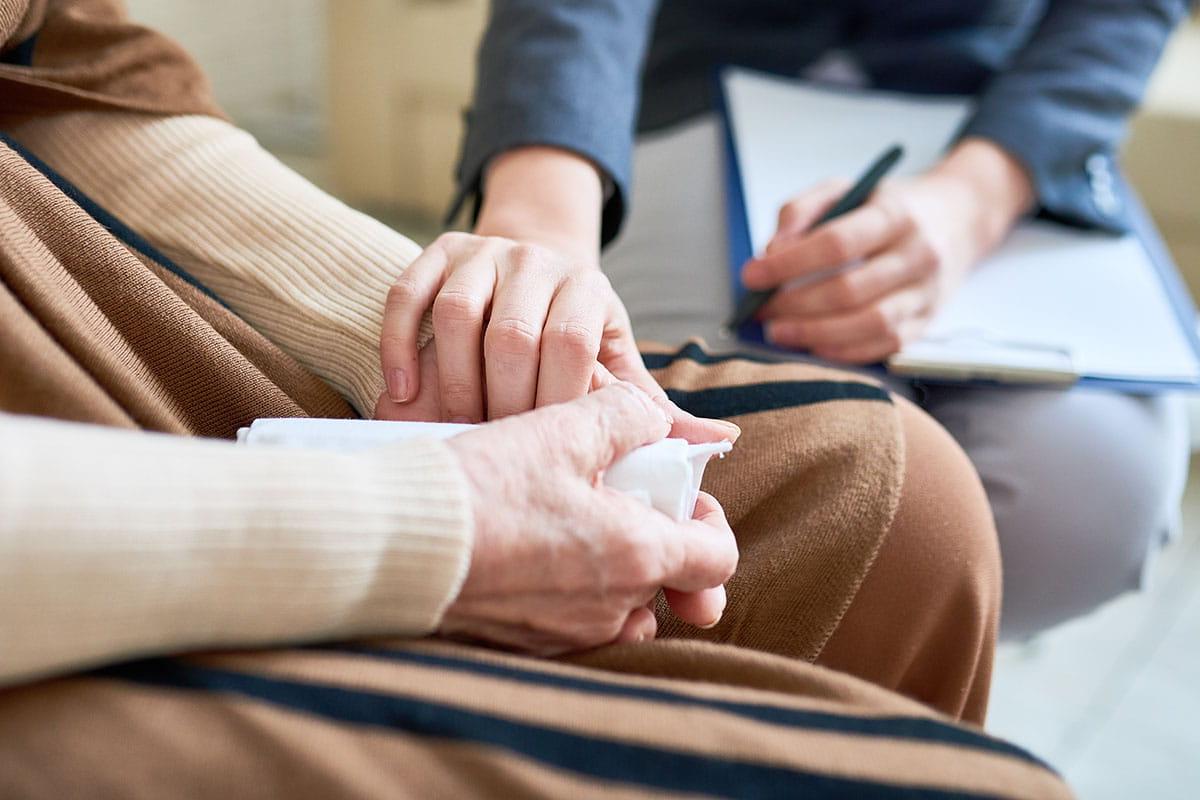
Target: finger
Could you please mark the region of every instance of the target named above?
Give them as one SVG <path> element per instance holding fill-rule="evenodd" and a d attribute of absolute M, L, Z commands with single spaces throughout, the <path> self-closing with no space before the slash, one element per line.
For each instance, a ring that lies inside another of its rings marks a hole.
<path fill-rule="evenodd" d="M 905 286 L 929 278 L 933 270 L 933 260 L 920 257 L 921 253 L 917 248 L 888 249 L 863 264 L 816 283 L 784 288 L 769 301 L 760 314 L 763 319 L 824 316 L 849 311 L 869 305 Z"/>
<path fill-rule="evenodd" d="M 721 621 L 727 602 L 725 586 L 720 585 L 703 591 L 687 593 L 668 589 L 664 591 L 664 595 L 675 616 L 683 621 L 704 629 L 712 628 Z"/>
<path fill-rule="evenodd" d="M 619 379 L 614 376 L 603 364 L 597 361 L 592 365 L 592 375 L 590 383 L 589 391 L 595 391 L 599 389 L 619 382 Z"/>
<path fill-rule="evenodd" d="M 661 397 L 666 394 L 651 375 L 637 346 L 627 312 L 623 304 L 615 294 L 611 294 L 607 307 L 606 319 L 599 350 L 598 359 L 611 373 L 621 380 L 630 382 L 640 387 L 651 397 Z"/>
<path fill-rule="evenodd" d="M 537 382 L 536 403 L 539 406 L 568 401 L 587 393 L 597 364 L 605 320 L 604 307 L 597 303 L 597 284 L 589 280 L 568 280 L 554 297 L 542 336 L 541 369 Z"/>
<path fill-rule="evenodd" d="M 883 339 L 881 340 L 872 340 L 847 347 L 825 350 L 820 353 L 821 357 L 834 362 L 860 365 L 875 364 L 895 354 L 900 348 L 895 347 L 893 340 Z M 928 321 L 928 317 L 920 319 L 912 320 L 902 326 L 900 337 L 900 347 L 918 338 Z"/>
<path fill-rule="evenodd" d="M 701 492 L 698 498 L 696 511 L 692 520 L 672 527 L 666 535 L 675 537 L 668 543 L 668 555 L 667 574 L 662 583 L 665 588 L 684 593 L 700 592 L 723 585 L 734 573 L 738 560 L 737 542 L 720 505 L 711 495 Z"/>
<path fill-rule="evenodd" d="M 785 203 L 781 208 L 778 216 L 777 231 L 767 246 L 765 252 L 769 254 L 784 244 L 809 230 L 837 201 L 851 186 L 851 181 L 843 178 L 835 178 L 820 183 Z"/>
<path fill-rule="evenodd" d="M 924 287 L 913 287 L 892 294 L 877 303 L 850 312 L 806 319 L 788 318 L 768 322 L 765 331 L 768 340 L 780 346 L 809 349 L 815 353 L 839 350 L 870 341 L 885 342 L 895 352 L 902 344 L 900 333 L 901 327 L 906 321 L 926 314 L 931 307 L 930 292 Z"/>
<path fill-rule="evenodd" d="M 444 421 L 459 422 L 480 422 L 483 416 L 482 342 L 484 319 L 494 291 L 496 278 L 494 262 L 488 253 L 478 251 L 449 275 L 433 304 L 433 328 L 438 345 L 437 358 Z"/>
<path fill-rule="evenodd" d="M 657 631 L 657 623 L 654 613 L 648 608 L 643 605 L 631 611 L 615 641 L 621 643 L 649 641 L 655 638 Z"/>
<path fill-rule="evenodd" d="M 527 417 L 541 427 L 543 439 L 557 444 L 552 453 L 564 460 L 580 474 L 591 478 L 621 457 L 636 448 L 663 439 L 670 430 L 671 420 L 643 391 L 625 381 L 602 388 L 573 402 L 549 406 Z"/>
<path fill-rule="evenodd" d="M 631 333 L 622 333 L 629 328 L 620 325 L 612 331 L 606 343 L 602 343 L 600 359 L 619 370 L 621 379 L 629 381 L 645 391 L 672 421 L 670 437 L 681 438 L 691 444 L 710 443 L 720 441 L 735 442 L 742 432 L 739 427 L 727 421 L 697 417 L 674 402 L 645 366 L 644 360 Z M 604 380 L 604 375 L 612 375 L 608 368 L 600 364 L 603 375 L 593 377 L 593 385 Z"/>
<path fill-rule="evenodd" d="M 750 289 L 767 289 L 797 278 L 827 271 L 870 256 L 910 233 L 912 220 L 889 199 L 871 202 L 859 209 L 817 228 L 810 233 L 791 241 L 774 252 L 748 262 L 742 270 L 743 283 Z"/>
<path fill-rule="evenodd" d="M 444 248 L 435 243 L 420 254 L 397 279 L 390 288 L 386 300 L 380 342 L 381 362 L 389 399 L 396 403 L 408 402 L 417 396 L 420 390 L 420 379 L 417 356 L 420 325 L 425 313 L 431 305 L 443 281 L 448 264 L 448 257 Z"/>
<path fill-rule="evenodd" d="M 484 339 L 484 358 L 489 419 L 498 419 L 532 409 L 535 404 L 540 368 L 540 353 L 547 314 L 557 287 L 548 273 L 529 261 L 519 261 L 497 288 Z M 518 252 L 507 257 L 515 259 L 527 259 Z"/>
<path fill-rule="evenodd" d="M 406 403 L 395 403 L 390 400 L 386 393 L 380 396 L 375 408 L 373 419 L 400 421 L 417 421 L 438 422 L 442 419 L 441 409 L 440 392 L 436 362 L 436 341 L 430 341 L 420 352 L 418 358 L 418 371 L 424 378 L 419 385 L 419 389 Z"/>

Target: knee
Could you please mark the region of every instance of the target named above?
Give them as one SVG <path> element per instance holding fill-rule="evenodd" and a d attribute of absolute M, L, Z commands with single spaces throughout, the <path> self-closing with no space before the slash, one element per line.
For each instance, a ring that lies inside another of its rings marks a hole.
<path fill-rule="evenodd" d="M 1141 585 L 1148 561 L 1176 521 L 1186 473 L 1188 451 L 1184 410 L 1176 399 L 1137 397 L 1096 392 L 1026 393 L 1008 397 L 1003 407 L 991 407 L 993 419 L 962 440 L 983 477 L 996 518 L 1004 566 L 1003 637 L 1022 638 L 1076 616 Z"/>
<path fill-rule="evenodd" d="M 981 722 L 985 710 L 1000 603 L 1000 559 L 992 517 L 978 476 L 960 448 L 939 425 L 908 402 L 896 399 L 905 443 L 905 468 L 898 509 L 877 558 L 819 661 L 824 665 L 856 674 L 939 708 L 949 714 Z"/>
<path fill-rule="evenodd" d="M 1000 555 L 992 513 L 980 479 L 962 449 L 942 427 L 906 400 L 897 399 L 906 445 L 905 472 L 900 504 L 889 538 L 891 556 L 901 561 L 912 586 L 931 602 L 953 608 L 960 622 L 971 620 L 981 629 L 993 629 L 999 613 L 1001 576 Z"/>

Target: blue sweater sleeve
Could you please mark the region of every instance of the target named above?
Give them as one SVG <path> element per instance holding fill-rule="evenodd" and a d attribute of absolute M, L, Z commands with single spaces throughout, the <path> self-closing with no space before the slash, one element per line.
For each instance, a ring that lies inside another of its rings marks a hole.
<path fill-rule="evenodd" d="M 1031 175 L 1042 213 L 1068 223 L 1117 231 L 1127 230 L 1127 219 L 1120 195 L 1114 158 L 1126 130 L 1127 119 L 1140 100 L 1149 76 L 1173 28 L 1187 13 L 1188 0 L 1050 0 L 1043 20 L 1009 67 L 984 90 L 975 116 L 968 123 L 963 133 L 993 140 L 1022 162 Z"/>
<path fill-rule="evenodd" d="M 489 24 L 479 51 L 474 105 L 467 113 L 467 129 L 457 173 L 458 196 L 451 211 L 452 216 L 472 196 L 478 204 L 482 174 L 489 160 L 503 151 L 522 145 L 552 145 L 586 156 L 613 183 L 603 211 L 602 236 L 604 244 L 616 236 L 623 218 L 631 179 L 632 149 L 638 97 L 639 75 L 657 4 L 655 0 L 493 0 Z"/>

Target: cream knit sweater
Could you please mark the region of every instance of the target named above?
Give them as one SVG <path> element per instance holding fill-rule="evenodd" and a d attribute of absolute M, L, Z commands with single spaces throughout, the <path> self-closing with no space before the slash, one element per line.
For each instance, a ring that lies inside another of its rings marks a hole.
<path fill-rule="evenodd" d="M 253 645 L 377 633 L 418 635 L 434 630 L 469 568 L 473 519 L 463 473 L 445 443 L 419 442 L 397 450 L 346 456 L 237 448 L 233 444 L 102 429 L 0 414 L 0 684 L 127 656 L 217 645 Z M 238 314 L 369 414 L 383 386 L 378 363 L 378 342 L 386 289 L 420 250 L 411 241 L 326 195 L 276 161 L 248 135 L 219 120 L 203 117 L 156 118 L 122 113 L 79 113 L 40 120 L 13 131 L 15 138 L 209 286 Z"/>

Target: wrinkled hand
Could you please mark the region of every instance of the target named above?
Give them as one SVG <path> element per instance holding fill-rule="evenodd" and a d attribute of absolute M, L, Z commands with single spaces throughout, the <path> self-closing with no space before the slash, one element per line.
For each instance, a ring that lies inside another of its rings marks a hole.
<path fill-rule="evenodd" d="M 469 479 L 475 518 L 475 540 L 470 569 L 462 590 L 443 618 L 441 634 L 481 640 L 532 654 L 553 655 L 621 641 L 640 641 L 655 636 L 656 619 L 647 606 L 662 588 L 674 613 L 690 624 L 708 626 L 718 622 L 725 606 L 724 585 L 737 564 L 737 545 L 718 503 L 702 494 L 694 519 L 680 524 L 646 505 L 600 484 L 601 472 L 628 451 L 665 437 L 671 424 L 662 408 L 629 383 L 606 387 L 585 398 L 491 424 L 450 440 Z"/>
<path fill-rule="evenodd" d="M 916 338 L 974 265 L 1000 242 L 1031 202 L 1032 191 L 1023 172 L 993 145 L 970 141 L 932 171 L 914 179 L 885 183 L 862 208 L 812 230 L 813 223 L 850 187 L 847 181 L 829 181 L 799 196 L 781 208 L 777 232 L 762 256 L 746 263 L 741 276 L 749 289 L 783 287 L 760 313 L 768 340 L 781 346 L 806 350 L 829 360 L 857 364 L 879 362 Z"/>
<path fill-rule="evenodd" d="M 541 406 L 572 399 L 587 393 L 597 361 L 618 377 L 650 390 L 655 385 L 638 354 L 627 313 L 605 277 L 595 266 L 570 261 L 543 247 L 495 237 L 450 232 L 440 237 L 421 254 L 396 281 L 387 299 L 381 342 L 382 365 L 390 399 L 400 405 L 419 397 L 424 379 L 419 368 L 417 341 L 421 318 L 432 307 L 442 421 L 471 422 L 500 418 Z"/>

